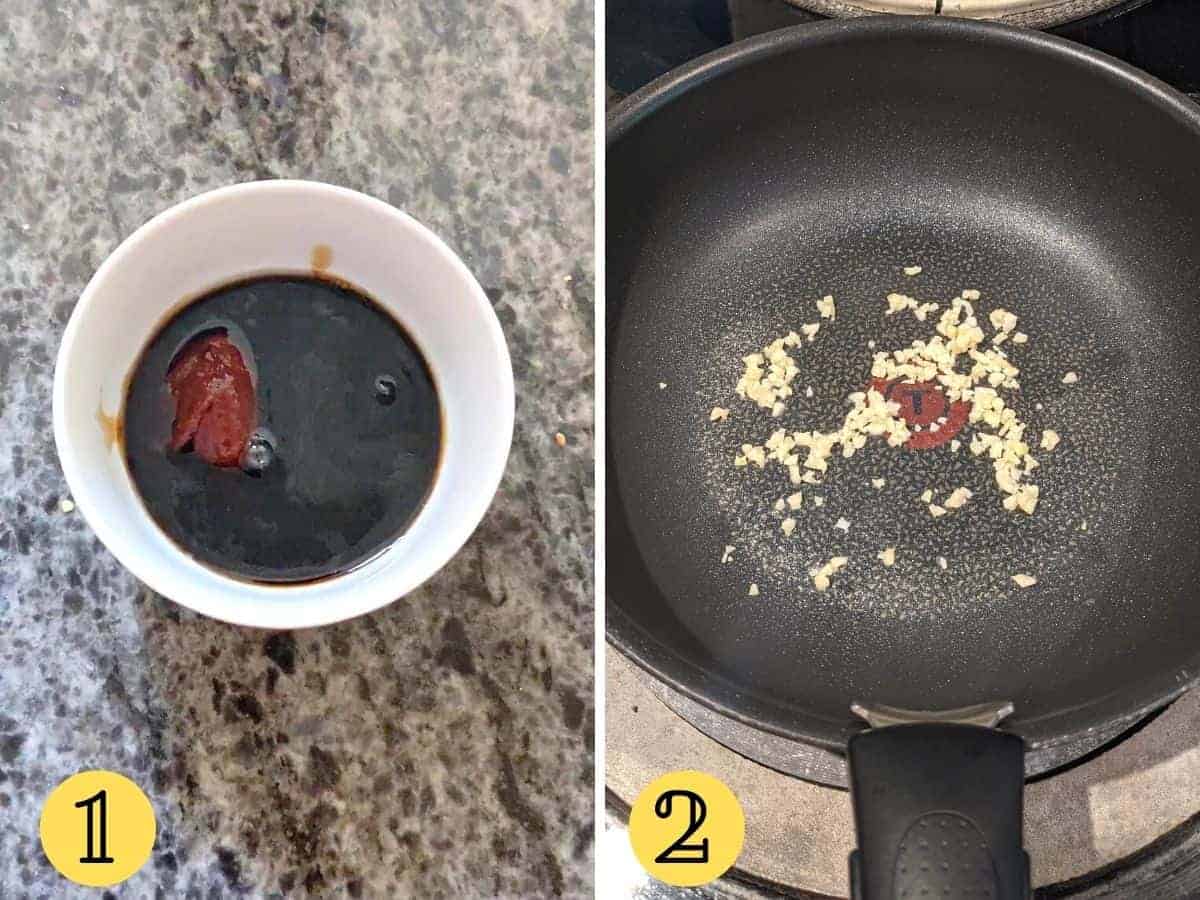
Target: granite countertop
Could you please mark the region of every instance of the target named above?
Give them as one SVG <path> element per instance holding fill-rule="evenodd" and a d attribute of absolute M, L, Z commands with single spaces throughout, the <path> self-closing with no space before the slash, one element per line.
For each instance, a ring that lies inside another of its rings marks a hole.
<path fill-rule="evenodd" d="M 590 3 L 363 0 L 306 4 L 167 0 L 6 0 L 0 22 L 0 893 L 4 897 L 539 897 L 589 894 L 593 853 L 592 793 L 592 11 Z M 452 563 L 422 589 L 376 614 L 315 631 L 265 633 L 201 618 L 145 590 L 104 550 L 77 512 L 60 511 L 66 488 L 55 458 L 49 418 L 53 363 L 61 331 L 87 278 L 119 241 L 157 211 L 196 193 L 231 182 L 270 177 L 312 177 L 382 196 L 430 226 L 464 257 L 494 302 L 512 349 L 518 395 L 515 443 L 500 493 L 476 535 Z M 69 885 L 45 861 L 36 831 L 41 802 L 62 779 L 83 768 L 112 768 L 138 781 L 155 805 L 160 829 L 151 862 L 110 893 Z"/>

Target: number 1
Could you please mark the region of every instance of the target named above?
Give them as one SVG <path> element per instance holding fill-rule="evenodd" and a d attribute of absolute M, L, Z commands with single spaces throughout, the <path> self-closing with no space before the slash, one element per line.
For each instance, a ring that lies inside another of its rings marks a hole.
<path fill-rule="evenodd" d="M 87 851 L 85 856 L 80 858 L 80 863 L 111 863 L 115 860 L 107 854 L 107 795 L 105 790 L 101 790 L 93 796 L 75 803 L 74 807 L 86 809 L 86 835 Z M 95 838 L 94 817 L 99 819 L 99 856 L 95 851 Z M 93 816 L 93 807 L 97 807 L 96 816 Z"/>

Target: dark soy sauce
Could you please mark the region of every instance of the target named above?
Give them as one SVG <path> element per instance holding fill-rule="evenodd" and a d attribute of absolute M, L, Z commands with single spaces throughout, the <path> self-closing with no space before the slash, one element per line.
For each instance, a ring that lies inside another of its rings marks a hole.
<path fill-rule="evenodd" d="M 398 323 L 370 299 L 345 286 L 318 278 L 262 277 L 222 287 L 194 301 L 169 320 L 143 352 L 128 389 L 124 413 L 124 447 L 128 469 L 148 511 L 164 532 L 195 558 L 230 575 L 257 581 L 300 582 L 345 572 L 375 555 L 408 527 L 428 495 L 438 468 L 441 439 L 441 412 L 433 378 L 417 346 Z M 222 468 L 204 461 L 197 453 L 169 450 L 176 404 L 166 381 L 169 368 L 193 340 L 220 333 L 238 348 L 255 382 L 257 424 L 237 467 Z"/>

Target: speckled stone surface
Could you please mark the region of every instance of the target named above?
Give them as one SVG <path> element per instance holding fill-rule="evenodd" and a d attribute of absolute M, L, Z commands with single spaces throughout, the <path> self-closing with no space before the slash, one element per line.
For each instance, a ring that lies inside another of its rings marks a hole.
<path fill-rule="evenodd" d="M 153 800 L 161 828 L 151 863 L 111 895 L 125 897 L 527 897 L 588 895 L 592 869 L 592 271 L 592 4 L 530 0 L 482 3 L 385 0 L 338 3 L 7 0 L 0 22 L 0 897 L 97 897 L 62 880 L 44 860 L 36 833 L 41 802 L 57 783 L 80 768 L 115 768 L 139 782 Z M 158 210 L 216 185 L 264 177 L 305 177 L 346 185 L 387 199 L 426 223 L 462 255 L 492 297 L 510 342 L 519 391 L 515 444 L 500 494 L 476 535 L 450 566 L 418 592 L 376 614 L 326 629 L 270 635 L 199 618 L 146 591 L 108 555 L 76 512 L 59 511 L 65 491 L 50 435 L 50 392 L 58 337 L 87 278 L 119 241 Z"/>

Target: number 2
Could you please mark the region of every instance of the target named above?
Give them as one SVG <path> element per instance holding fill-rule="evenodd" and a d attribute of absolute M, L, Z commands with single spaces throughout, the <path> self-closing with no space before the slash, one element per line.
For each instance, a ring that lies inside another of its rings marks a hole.
<path fill-rule="evenodd" d="M 76 802 L 74 807 L 86 809 L 86 855 L 80 858 L 80 863 L 113 863 L 114 859 L 107 855 L 107 794 L 105 790 L 101 790 L 87 799 Z M 99 855 L 96 855 L 94 818 L 99 820 Z M 93 807 L 96 807 L 96 816 L 93 815 Z"/>
<path fill-rule="evenodd" d="M 707 808 L 704 800 L 697 794 L 688 790 L 673 789 L 665 792 L 656 799 L 655 812 L 659 818 L 668 819 L 672 814 L 673 798 L 678 797 L 686 798 L 688 802 L 689 825 L 687 829 L 655 858 L 656 863 L 707 863 L 709 858 L 709 838 L 704 838 L 698 843 L 689 844 L 685 842 L 701 827 L 707 816 Z"/>

